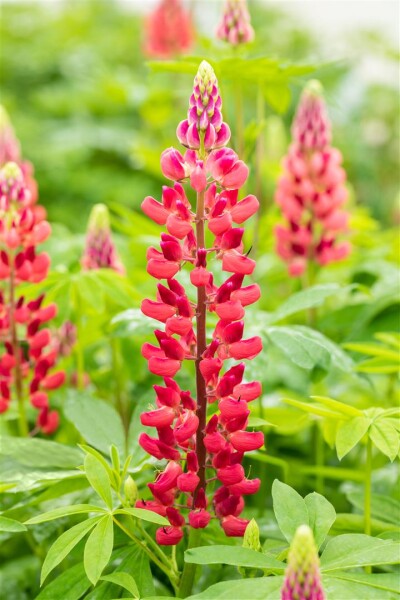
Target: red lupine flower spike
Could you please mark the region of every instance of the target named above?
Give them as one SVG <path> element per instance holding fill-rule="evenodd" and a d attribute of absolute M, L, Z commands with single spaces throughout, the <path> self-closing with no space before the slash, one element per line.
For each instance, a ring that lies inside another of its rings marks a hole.
<path fill-rule="evenodd" d="M 261 339 L 257 336 L 243 340 L 245 307 L 259 299 L 260 290 L 256 283 L 243 287 L 245 275 L 253 272 L 256 263 L 245 254 L 244 227 L 231 227 L 234 223 L 241 224 L 255 213 L 258 207 L 257 199 L 250 195 L 240 201 L 238 188 L 247 180 L 248 168 L 231 149 L 224 147 L 229 139 L 229 127 L 223 122 L 217 81 L 210 64 L 203 62 L 195 79 L 187 119 L 178 125 L 177 138 L 189 149 L 183 154 L 171 147 L 161 155 L 161 168 L 165 176 L 175 182 L 172 187 L 164 187 L 161 203 L 148 196 L 142 204 L 143 211 L 158 224 L 165 225 L 168 233 L 161 233 L 160 248 L 151 247 L 147 252 L 147 271 L 157 279 L 166 279 L 166 284 L 158 283 L 156 299 L 145 299 L 142 304 L 143 313 L 165 324 L 165 328 L 154 331 L 158 346 L 145 342 L 141 353 L 148 362 L 149 371 L 164 378 L 165 386 L 155 385 L 156 409 L 142 413 L 141 422 L 156 429 L 158 437 L 151 437 L 146 433 L 140 434 L 139 443 L 153 458 L 169 461 L 168 467 L 148 486 L 154 497 L 147 508 L 168 516 L 171 526 L 158 529 L 156 535 L 158 544 L 171 545 L 178 543 L 184 534 L 182 528 L 186 516 L 190 527 L 205 528 L 210 520 L 206 470 L 211 463 L 222 486 L 216 490 L 212 504 L 215 513 L 227 535 L 243 535 L 247 522 L 238 518 L 244 507 L 243 495 L 256 493 L 260 480 L 247 480 L 241 464 L 245 451 L 263 446 L 264 434 L 246 431 L 249 414 L 248 403 L 261 394 L 260 382 L 243 382 L 245 365 L 242 361 L 223 371 L 224 360 L 251 359 L 261 351 Z M 196 396 L 192 398 L 192 391 L 182 391 L 173 379 L 185 359 L 195 359 L 196 379 Z M 217 267 L 232 274 L 217 288 L 211 268 L 213 255 L 222 261 Z M 209 340 L 206 335 L 207 311 L 217 313 L 219 320 Z M 181 182 L 188 183 L 197 194 L 197 207 L 192 209 Z M 191 290 L 178 281 L 185 263 L 190 265 Z M 216 237 L 210 249 L 205 246 L 205 223 Z M 188 515 L 175 502 L 182 493 L 187 496 Z M 207 421 L 207 404 L 218 402 L 216 413 Z M 136 505 L 147 509 L 146 503 L 139 501 Z"/>
<path fill-rule="evenodd" d="M 23 403 L 25 395 L 28 395 L 32 406 L 40 411 L 35 425 L 44 433 L 49 435 L 57 429 L 59 421 L 58 412 L 50 409 L 48 392 L 58 388 L 64 383 L 65 375 L 63 371 L 53 371 L 59 350 L 49 328 L 42 327 L 56 316 L 57 308 L 55 304 L 43 305 L 44 297 L 43 293 L 37 299 L 26 302 L 24 296 L 18 296 L 18 286 L 23 280 L 32 283 L 40 282 L 47 276 L 50 260 L 46 253 L 36 253 L 36 245 L 45 240 L 50 233 L 50 226 L 44 219 L 45 212 L 37 209 L 37 190 L 32 178 L 32 169 L 25 163 L 21 162 L 18 144 L 13 149 L 8 145 L 11 141 L 11 128 L 6 134 L 2 129 L 4 123 L 0 120 L 0 143 L 6 144 L 0 148 L 0 156 L 13 155 L 21 166 L 14 163 L 6 163 L 0 171 L 0 243 L 5 248 L 1 251 L 0 272 L 0 279 L 4 280 L 7 292 L 5 296 L 0 293 L 0 327 L 4 345 L 4 351 L 0 358 L 0 412 L 5 412 L 13 400 Z M 20 426 L 21 435 L 28 434 L 28 425 L 21 421 Z M 22 350 L 22 343 L 27 346 Z"/>

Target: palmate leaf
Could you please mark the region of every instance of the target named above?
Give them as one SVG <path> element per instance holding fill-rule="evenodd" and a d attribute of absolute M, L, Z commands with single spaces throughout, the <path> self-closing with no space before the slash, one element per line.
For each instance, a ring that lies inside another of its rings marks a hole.
<path fill-rule="evenodd" d="M 189 597 L 185 600 L 212 600 L 216 599 L 235 600 L 268 600 L 280 600 L 281 595 L 280 592 L 283 582 L 283 576 L 276 576 L 272 577 L 267 577 L 250 579 L 227 581 L 221 582 L 211 586 L 203 592 Z"/>
<path fill-rule="evenodd" d="M 400 446 L 400 436 L 396 428 L 386 419 L 382 418 L 375 421 L 371 426 L 369 434 L 370 437 L 375 446 L 393 462 L 399 452 Z"/>
<path fill-rule="evenodd" d="M 100 521 L 102 517 L 96 516 L 79 523 L 62 534 L 53 544 L 50 548 L 43 563 L 41 574 L 41 586 L 49 574 L 72 550 L 89 531 Z"/>
<path fill-rule="evenodd" d="M 104 569 L 107 565 L 110 559 L 112 553 L 114 536 L 113 527 L 113 517 L 109 515 L 101 518 L 91 533 L 85 545 L 84 554 L 84 565 L 86 574 L 89 580 L 95 585 L 99 579 Z"/>
<path fill-rule="evenodd" d="M 400 526 L 400 502 L 398 499 L 373 493 L 371 500 L 371 508 L 372 516 L 397 526 Z M 364 510 L 364 494 L 361 492 L 348 492 L 346 495 L 349 501 L 353 506 L 362 511 Z"/>
<path fill-rule="evenodd" d="M 272 488 L 273 506 L 275 514 L 279 527 L 289 543 L 291 542 L 298 527 L 302 525 L 309 525 L 313 532 L 317 546 L 320 547 L 324 541 L 336 518 L 336 513 L 332 504 L 324 497 L 317 493 L 312 493 L 308 495 L 303 499 L 294 489 L 278 480 L 274 480 Z"/>
<path fill-rule="evenodd" d="M 353 600 L 357 599 L 368 600 L 394 600 L 399 597 L 397 576 L 394 574 L 367 574 L 359 573 L 335 572 L 328 575 L 323 575 L 322 582 L 324 590 L 327 596 L 327 600 Z"/>
<path fill-rule="evenodd" d="M 57 598 L 61 598 L 64 600 L 79 600 L 91 585 L 85 574 L 83 564 L 80 563 L 66 570 L 53 581 L 48 584 L 39 594 L 34 600 L 54 600 Z"/>

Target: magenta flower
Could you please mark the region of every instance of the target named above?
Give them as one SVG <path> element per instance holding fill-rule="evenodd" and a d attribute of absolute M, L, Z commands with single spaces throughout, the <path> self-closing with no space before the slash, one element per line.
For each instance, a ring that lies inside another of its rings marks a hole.
<path fill-rule="evenodd" d="M 93 270 L 103 268 L 109 268 L 114 270 L 119 273 L 124 274 L 125 270 L 119 259 L 116 249 L 111 236 L 108 208 L 103 204 L 96 204 L 93 207 L 90 215 L 86 237 L 86 243 L 84 253 L 81 260 L 81 263 L 84 270 Z"/>
<path fill-rule="evenodd" d="M 246 0 L 226 0 L 223 11 L 222 19 L 217 30 L 217 37 L 222 40 L 227 42 L 234 46 L 245 43 L 251 42 L 254 38 L 254 31 L 250 22 L 250 15 L 247 6 Z"/>
<path fill-rule="evenodd" d="M 307 525 L 302 525 L 297 530 L 291 544 L 285 578 L 281 592 L 281 600 L 325 600 L 325 596 L 320 579 L 319 562 L 319 558 L 312 531 Z"/>
<path fill-rule="evenodd" d="M 164 385 L 155 385 L 156 405 L 141 415 L 141 424 L 155 428 L 156 435 L 140 434 L 139 443 L 152 456 L 159 460 L 167 460 L 167 466 L 149 486 L 154 500 L 136 502 L 138 506 L 167 516 L 171 526 L 157 530 L 156 541 L 162 545 L 175 545 L 182 539 L 184 524 L 197 529 L 206 527 L 214 513 L 228 536 L 242 536 L 249 522 L 239 517 L 244 507 L 243 495 L 256 493 L 261 482 L 257 479 L 248 480 L 241 464 L 245 452 L 260 448 L 264 442 L 263 433 L 248 431 L 249 403 L 261 395 L 260 382 L 243 382 L 245 362 L 235 363 L 223 371 L 225 360 L 240 361 L 253 358 L 262 350 L 260 337 L 245 337 L 245 307 L 259 300 L 260 290 L 257 284 L 242 286 L 246 274 L 253 273 L 255 262 L 247 256 L 243 240 L 244 228 L 232 226 L 243 223 L 258 210 L 258 200 L 251 195 L 239 200 L 239 189 L 247 179 L 248 168 L 231 149 L 224 147 L 229 139 L 229 128 L 223 121 L 218 83 L 211 66 L 203 61 L 195 78 L 188 118 L 178 126 L 178 138 L 188 149 L 184 155 L 171 147 L 161 155 L 161 167 L 165 176 L 173 181 L 173 187 L 163 187 L 161 203 L 149 196 L 142 202 L 143 211 L 158 224 L 166 226 L 168 233 L 161 233 L 160 249 L 152 247 L 147 251 L 148 273 L 158 280 L 156 299 L 143 299 L 141 312 L 165 325 L 154 332 L 158 344 L 144 343 L 141 354 L 147 359 L 150 372 L 163 378 Z M 194 362 L 196 374 L 196 393 L 182 390 L 174 379 L 186 360 Z M 215 262 L 211 261 L 213 254 L 219 263 L 219 270 L 231 274 L 218 287 L 214 282 Z M 191 291 L 178 281 L 184 264 L 190 266 Z M 217 314 L 218 320 L 212 335 L 207 336 L 206 327 L 207 312 Z M 183 187 L 185 182 L 197 193 L 197 205 L 192 208 Z M 217 412 L 207 419 L 208 403 L 217 403 Z M 185 510 L 177 499 L 186 496 Z M 206 242 L 206 223 L 209 231 Z"/>
<path fill-rule="evenodd" d="M 341 165 L 341 153 L 330 145 L 331 136 L 330 126 L 321 92 L 321 85 L 317 82 L 310 82 L 304 90 L 292 128 L 293 141 L 283 164 L 284 172 L 279 180 L 276 195 L 276 201 L 281 208 L 284 218 L 284 223 L 277 226 L 275 230 L 277 254 L 287 262 L 290 275 L 301 276 L 311 262 L 321 266 L 345 258 L 350 251 L 349 243 L 338 239 L 347 230 L 348 214 L 341 209 L 347 197 L 345 185 L 346 174 Z"/>

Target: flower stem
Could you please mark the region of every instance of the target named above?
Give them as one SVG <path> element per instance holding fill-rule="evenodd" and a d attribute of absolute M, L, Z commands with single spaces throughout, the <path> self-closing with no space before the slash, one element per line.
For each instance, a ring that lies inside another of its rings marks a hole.
<path fill-rule="evenodd" d="M 207 401 L 206 384 L 200 370 L 200 364 L 202 359 L 202 355 L 206 348 L 206 293 L 205 286 L 199 286 L 197 289 L 197 351 L 195 364 L 196 374 L 197 410 L 197 415 L 199 419 L 199 423 L 196 435 L 196 452 L 199 465 L 198 475 L 200 479 L 197 491 L 202 487 L 205 491 L 206 481 L 206 449 L 204 445 L 204 431 L 206 424 Z M 197 245 L 197 250 L 205 247 L 204 212 L 204 191 L 197 193 L 196 229 Z"/>
<path fill-rule="evenodd" d="M 366 452 L 365 478 L 364 499 L 364 531 L 366 535 L 371 535 L 371 504 L 372 472 L 372 443 L 370 437 L 368 436 Z M 371 573 L 371 566 L 367 566 L 365 569 L 367 573 Z"/>
<path fill-rule="evenodd" d="M 23 391 L 23 384 L 20 360 L 21 360 L 21 349 L 18 341 L 15 314 L 16 303 L 15 298 L 15 277 L 14 266 L 11 270 L 10 279 L 10 287 L 9 291 L 10 295 L 10 317 L 11 339 L 11 343 L 15 360 L 15 388 L 18 405 L 19 431 L 20 436 L 25 437 L 27 436 L 29 432 L 25 409 Z"/>
<path fill-rule="evenodd" d="M 315 435 L 314 439 L 315 455 L 315 460 L 318 471 L 316 477 L 315 486 L 316 484 L 316 491 L 320 494 L 324 495 L 325 480 L 323 474 L 318 470 L 324 467 L 325 459 L 325 451 L 324 440 L 322 432 L 318 422 L 315 422 Z"/>
<path fill-rule="evenodd" d="M 176 594 L 178 589 L 177 585 L 178 581 L 178 577 L 177 574 L 172 572 L 167 566 L 163 564 L 153 552 L 138 538 L 127 528 L 119 521 L 113 516 L 113 520 L 116 525 L 131 539 L 146 553 L 149 557 L 167 576 Z"/>
<path fill-rule="evenodd" d="M 77 321 L 77 342 L 75 348 L 76 358 L 77 380 L 77 390 L 84 390 L 84 375 L 85 371 L 84 360 L 84 356 L 82 342 L 82 319 L 78 312 Z"/>
<path fill-rule="evenodd" d="M 196 572 L 197 565 L 193 563 L 189 563 L 185 562 L 185 563 L 181 578 L 177 598 L 185 598 L 191 594 L 192 589 Z M 201 534 L 201 529 L 197 529 L 191 528 L 190 531 L 188 545 L 188 549 L 196 547 L 200 544 Z"/>
<path fill-rule="evenodd" d="M 257 212 L 254 230 L 254 239 L 253 244 L 254 254 L 256 257 L 257 253 L 260 233 L 260 219 L 266 208 L 266 203 L 263 195 L 262 174 L 262 168 L 264 152 L 264 128 L 263 126 L 258 135 L 256 143 L 255 172 L 255 192 L 260 204 L 260 208 Z M 265 103 L 262 85 L 261 82 L 258 86 L 257 95 L 257 121 L 258 125 L 264 123 L 265 115 Z"/>

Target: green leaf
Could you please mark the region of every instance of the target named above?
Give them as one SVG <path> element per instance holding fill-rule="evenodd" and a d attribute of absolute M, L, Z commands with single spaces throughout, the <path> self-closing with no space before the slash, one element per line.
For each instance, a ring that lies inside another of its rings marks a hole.
<path fill-rule="evenodd" d="M 392 424 L 385 419 L 381 419 L 373 423 L 369 431 L 370 438 L 376 447 L 392 461 L 395 459 L 399 452 L 400 446 L 400 437 L 398 432 Z"/>
<path fill-rule="evenodd" d="M 0 531 L 5 532 L 15 532 L 15 533 L 27 531 L 27 529 L 24 524 L 16 520 L 2 516 L 0 516 Z"/>
<path fill-rule="evenodd" d="M 314 396 L 314 395 L 310 397 L 333 411 L 344 415 L 347 417 L 358 416 L 362 416 L 362 411 L 352 406 L 325 396 Z"/>
<path fill-rule="evenodd" d="M 372 516 L 392 524 L 397 525 L 400 523 L 400 500 L 388 496 L 380 495 L 373 493 L 371 500 L 371 508 Z M 360 492 L 348 492 L 346 495 L 350 503 L 358 509 L 364 512 L 364 494 Z"/>
<path fill-rule="evenodd" d="M 378 357 L 382 357 L 386 358 L 390 361 L 394 361 L 399 363 L 399 356 L 398 352 L 391 350 L 386 348 L 382 345 L 371 343 L 347 343 L 342 346 L 348 349 L 356 352 L 372 356 Z"/>
<path fill-rule="evenodd" d="M 138 588 L 134 579 L 131 575 L 125 572 L 115 572 L 108 575 L 101 577 L 102 580 L 108 581 L 116 584 L 122 587 L 132 594 L 135 599 L 140 597 Z"/>
<path fill-rule="evenodd" d="M 345 534 L 329 540 L 321 557 L 321 570 L 324 572 L 373 565 L 396 564 L 399 560 L 399 549 L 397 543 L 387 540 L 376 538 L 361 534 Z"/>
<path fill-rule="evenodd" d="M 189 597 L 185 600 L 213 600 L 217 599 L 234 600 L 279 600 L 280 596 L 280 590 L 284 579 L 278 575 L 273 577 L 268 577 L 228 581 L 224 581 L 213 585 L 201 593 Z"/>
<path fill-rule="evenodd" d="M 147 521 L 155 524 L 168 526 L 170 524 L 168 520 L 164 517 L 150 510 L 139 508 L 123 508 L 115 511 L 115 514 L 124 514 L 132 516 L 137 518 L 141 520 Z"/>
<path fill-rule="evenodd" d="M 110 447 L 114 444 L 118 449 L 121 456 L 125 456 L 125 435 L 123 425 L 120 417 L 116 410 L 109 404 L 85 392 L 79 392 L 79 394 L 69 394 L 64 407 L 64 412 L 68 420 L 72 423 L 87 442 L 105 454 L 108 454 Z"/>
<path fill-rule="evenodd" d="M 341 413 L 335 412 L 330 410 L 323 406 L 313 403 L 307 402 L 303 402 L 295 399 L 283 398 L 282 400 L 286 403 L 297 408 L 306 412 L 314 415 L 329 419 L 338 420 L 342 419 Z"/>
<path fill-rule="evenodd" d="M 60 469 L 68 469 L 78 467 L 81 463 L 82 457 L 80 451 L 75 448 L 62 444 L 46 440 L 21 438 L 5 436 L 0 436 L 0 455 L 7 456 L 12 458 L 27 467 L 42 468 L 46 469 L 52 467 L 56 467 Z"/>
<path fill-rule="evenodd" d="M 339 291 L 350 288 L 351 286 L 344 288 L 335 283 L 316 285 L 291 295 L 286 301 L 285 300 L 271 316 L 273 323 L 281 320 L 296 313 L 304 310 L 322 305 L 326 299 L 332 296 L 337 296 Z"/>
<path fill-rule="evenodd" d="M 270 339 L 292 362 L 305 369 L 310 370 L 317 366 L 327 371 L 332 366 L 333 366 L 345 372 L 352 372 L 354 364 L 352 360 L 341 348 L 318 331 L 304 326 L 295 325 L 290 327 L 278 326 L 266 328 L 266 334 Z"/>
<path fill-rule="evenodd" d="M 334 467 L 326 466 L 307 466 L 299 468 L 300 473 L 307 475 L 311 475 L 316 476 L 321 475 L 326 478 L 329 479 L 341 481 L 347 480 L 359 482 L 365 482 L 365 474 L 358 469 L 346 469 Z"/>
<path fill-rule="evenodd" d="M 385 374 L 394 374 L 398 373 L 399 369 L 398 363 L 390 363 L 387 358 L 376 357 L 376 358 L 369 359 L 362 361 L 356 365 L 355 370 L 360 373 Z"/>
<path fill-rule="evenodd" d="M 85 473 L 89 482 L 93 488 L 106 504 L 109 509 L 113 509 L 110 480 L 106 470 L 99 460 L 90 454 L 87 454 L 84 461 Z"/>
<path fill-rule="evenodd" d="M 343 423 L 339 423 L 336 436 L 336 448 L 339 461 L 347 454 L 357 445 L 367 432 L 372 420 L 364 416 L 358 416 L 353 418 L 352 418 Z"/>
<path fill-rule="evenodd" d="M 43 563 L 41 574 L 41 585 L 49 574 L 71 551 L 79 542 L 99 521 L 102 517 L 96 516 L 79 523 L 62 534 L 53 544 L 50 548 Z"/>
<path fill-rule="evenodd" d="M 85 592 L 89 589 L 91 585 L 85 574 L 84 568 L 82 564 L 78 564 L 65 571 L 43 589 L 35 599 L 36 600 L 54 600 L 59 598 L 63 600 L 80 600 Z"/>
<path fill-rule="evenodd" d="M 274 85 L 266 86 L 264 90 L 264 94 L 265 98 L 268 103 L 273 109 L 279 113 L 285 113 L 289 106 L 291 98 L 291 93 L 290 89 L 288 85 L 280 84 L 276 84 Z"/>
<path fill-rule="evenodd" d="M 84 554 L 84 566 L 88 579 L 95 585 L 99 579 L 104 569 L 107 565 L 111 557 L 113 546 L 113 520 L 111 514 L 101 519 L 91 533 L 85 545 Z"/>
<path fill-rule="evenodd" d="M 280 573 L 284 571 L 285 567 L 284 563 L 278 561 L 271 555 L 264 554 L 247 548 L 221 545 L 205 546 L 188 549 L 185 553 L 185 562 L 200 564 L 226 564 L 230 565 L 272 570 Z"/>
<path fill-rule="evenodd" d="M 290 542 L 299 526 L 304 524 L 309 525 L 309 518 L 307 506 L 303 498 L 292 488 L 288 485 L 283 483 L 276 479 L 273 483 L 272 488 L 273 507 L 276 519 L 281 530 L 286 539 Z"/>
<path fill-rule="evenodd" d="M 336 512 L 332 504 L 323 496 L 315 492 L 307 495 L 304 499 L 304 501 L 307 507 L 309 519 L 309 525 L 313 532 L 317 547 L 320 548 L 336 519 Z"/>
<path fill-rule="evenodd" d="M 365 529 L 365 521 L 364 514 L 348 513 L 338 513 L 334 524 L 332 528 L 334 535 L 345 533 L 364 533 Z M 382 537 L 382 534 L 386 532 L 390 534 L 396 535 L 396 532 L 400 532 L 400 528 L 393 524 L 386 521 L 373 518 L 371 520 L 371 535 L 375 537 Z M 395 539 L 389 536 L 387 539 Z"/>
<path fill-rule="evenodd" d="M 399 597 L 397 591 L 392 591 L 391 586 L 393 581 L 393 577 L 387 574 L 373 574 L 369 575 L 365 574 L 341 573 L 338 577 L 336 572 L 322 577 L 322 582 L 324 590 L 329 600 L 389 600 L 394 600 Z"/>
<path fill-rule="evenodd" d="M 86 504 L 80 504 L 76 505 L 68 506 L 63 506 L 50 511 L 44 513 L 32 518 L 24 523 L 28 525 L 32 525 L 53 520 L 63 517 L 75 514 L 79 514 L 93 512 L 104 512 L 103 508 L 94 505 Z"/>

